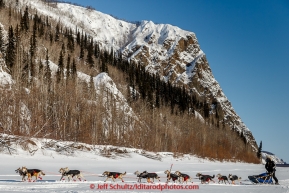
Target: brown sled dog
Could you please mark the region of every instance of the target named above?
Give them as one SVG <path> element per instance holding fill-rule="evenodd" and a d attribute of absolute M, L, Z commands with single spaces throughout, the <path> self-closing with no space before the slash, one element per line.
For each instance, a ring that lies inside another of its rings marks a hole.
<path fill-rule="evenodd" d="M 44 177 L 45 173 L 41 170 L 37 169 L 28 169 L 24 166 L 23 168 L 22 166 L 22 170 L 21 168 L 23 174 L 28 176 L 27 177 L 27 178 L 29 182 L 32 181 L 32 177 L 36 177 L 35 178 L 34 182 L 35 181 L 39 178 L 41 181 L 42 179 L 41 175 L 43 175 Z"/>
<path fill-rule="evenodd" d="M 123 182 L 124 182 L 123 178 L 126 174 L 126 172 L 122 173 L 118 172 L 113 172 L 105 171 L 105 173 L 104 171 L 102 175 L 105 176 L 107 176 L 106 180 L 103 182 L 106 182 L 107 180 L 107 179 L 111 178 L 115 183 L 115 179 L 121 179 L 122 181 Z"/>
<path fill-rule="evenodd" d="M 65 168 L 60 168 L 59 173 L 63 174 L 62 175 L 60 179 L 60 181 L 63 180 L 65 180 L 64 177 L 67 176 L 69 182 L 70 180 L 77 181 L 73 178 L 76 177 L 80 181 L 84 180 L 82 181 L 86 181 L 81 172 L 82 171 L 76 170 L 71 170 L 67 167 Z"/>

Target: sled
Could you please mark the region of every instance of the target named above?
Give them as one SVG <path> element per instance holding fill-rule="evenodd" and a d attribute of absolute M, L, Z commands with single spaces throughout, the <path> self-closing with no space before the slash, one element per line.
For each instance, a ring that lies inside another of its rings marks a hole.
<path fill-rule="evenodd" d="M 273 174 L 267 173 L 262 173 L 262 174 L 250 176 L 248 176 L 248 179 L 254 184 L 273 184 L 272 175 Z"/>

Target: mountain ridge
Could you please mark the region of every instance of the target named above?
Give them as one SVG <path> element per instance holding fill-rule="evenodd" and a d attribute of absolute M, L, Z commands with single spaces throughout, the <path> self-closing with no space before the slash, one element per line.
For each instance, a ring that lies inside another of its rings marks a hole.
<path fill-rule="evenodd" d="M 211 124 L 211 119 L 217 119 L 216 125 L 223 124 L 227 124 L 250 144 L 255 152 L 257 148 L 256 142 L 251 132 L 242 121 L 240 117 L 238 116 L 213 75 L 204 52 L 200 48 L 196 36 L 193 32 L 186 31 L 174 26 L 167 24 L 155 24 L 151 21 L 143 21 L 137 24 L 130 23 L 116 19 L 106 14 L 85 8 L 63 3 L 57 3 L 57 8 L 47 5 L 41 1 L 34 0 L 32 1 L 23 0 L 19 1 L 23 6 L 27 4 L 36 11 L 41 14 L 48 15 L 68 27 L 81 29 L 85 32 L 97 42 L 99 43 L 102 48 L 109 50 L 111 47 L 121 53 L 123 57 L 131 61 L 145 66 L 146 70 L 154 74 L 159 73 L 162 79 L 175 85 L 184 86 L 188 91 L 193 93 L 208 105 L 208 115 L 205 117 L 206 112 L 195 110 L 205 118 L 206 122 Z M 58 15 L 62 15 L 61 19 Z"/>

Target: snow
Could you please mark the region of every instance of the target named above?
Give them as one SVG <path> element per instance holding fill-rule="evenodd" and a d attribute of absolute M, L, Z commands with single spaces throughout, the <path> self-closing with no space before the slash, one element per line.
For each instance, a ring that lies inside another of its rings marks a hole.
<path fill-rule="evenodd" d="M 109 48 L 112 46 L 118 49 L 122 46 L 124 42 L 128 40 L 128 37 L 132 30 L 136 29 L 136 24 L 131 23 L 118 20 L 107 14 L 102 13 L 95 10 L 89 10 L 86 8 L 68 4 L 66 3 L 58 3 L 56 8 L 51 7 L 38 0 L 23 0 L 18 3 L 25 7 L 27 5 L 32 6 L 30 7 L 37 9 L 38 14 L 43 14 L 48 16 L 60 22 L 73 30 L 77 27 L 81 33 L 82 29 L 85 32 L 90 36 L 94 38 L 94 40 L 99 42 L 103 47 Z"/>
<path fill-rule="evenodd" d="M 11 75 L 4 71 L 3 70 L 1 64 L 0 67 L 0 89 L 1 87 L 3 88 L 7 87 L 12 86 L 13 82 Z M 1 58 L 0 60 L 2 60 Z"/>
<path fill-rule="evenodd" d="M 127 102 L 126 98 L 123 95 L 117 88 L 115 84 L 111 78 L 109 77 L 107 73 L 104 72 L 97 75 L 97 76 L 93 78 L 94 80 L 95 88 L 98 95 L 103 88 L 110 93 L 111 93 L 113 98 L 117 101 L 116 104 L 118 108 L 119 109 L 123 112 L 125 112 L 125 116 L 129 116 L 134 117 L 135 120 L 139 120 L 138 119 L 132 109 Z M 104 103 L 106 103 L 106 101 L 109 101 L 109 97 L 104 97 Z"/>
<path fill-rule="evenodd" d="M 191 176 L 193 183 L 184 184 L 174 183 L 181 188 L 187 185 L 197 185 L 199 189 L 190 191 L 195 191 L 200 193 L 207 192 L 221 193 L 226 192 L 233 192 L 237 193 L 246 192 L 278 193 L 285 192 L 289 192 L 289 167 L 277 168 L 276 176 L 279 180 L 280 185 L 254 185 L 248 180 L 248 176 L 263 173 L 265 170 L 263 164 L 252 164 L 236 162 L 222 162 L 199 158 L 193 155 L 186 154 L 177 156 L 170 152 L 148 152 L 138 149 L 132 148 L 98 145 L 91 145 L 79 143 L 58 141 L 49 139 L 40 139 L 32 138 L 28 148 L 34 149 L 34 153 L 24 150 L 20 142 L 26 139 L 15 136 L 1 135 L 2 139 L 13 139 L 10 147 L 12 154 L 11 156 L 3 146 L 0 154 L 1 158 L 0 187 L 1 192 L 76 192 L 160 192 L 160 190 L 147 190 L 143 189 L 127 190 L 113 190 L 112 187 L 127 187 L 131 186 L 135 188 L 142 186 L 147 186 L 152 185 L 165 187 L 166 183 L 166 176 L 163 172 L 172 166 L 172 172 L 178 170 Z M 241 177 L 241 180 L 234 185 L 230 184 L 219 184 L 216 177 L 213 179 L 216 183 L 201 184 L 199 179 L 195 178 L 198 172 L 205 174 L 216 175 L 219 173 L 227 176 L 231 174 Z M 20 177 L 14 170 L 23 166 L 28 168 L 41 169 L 46 174 L 43 179 L 35 182 L 22 182 Z M 60 181 L 60 176 L 59 169 L 64 167 L 80 170 L 87 181 Z M 134 171 L 145 171 L 158 173 L 161 182 L 147 183 L 145 179 L 142 179 L 142 183 L 138 183 Z M 118 179 L 113 183 L 110 179 L 104 183 L 105 178 L 101 175 L 105 171 L 126 172 L 123 183 Z M 163 189 L 162 192 L 187 192 L 189 190 L 167 189 Z M 100 186 L 108 188 L 106 189 L 95 189 Z M 171 181 L 166 186 L 174 185 Z M 95 188 L 91 188 L 94 184 Z"/>

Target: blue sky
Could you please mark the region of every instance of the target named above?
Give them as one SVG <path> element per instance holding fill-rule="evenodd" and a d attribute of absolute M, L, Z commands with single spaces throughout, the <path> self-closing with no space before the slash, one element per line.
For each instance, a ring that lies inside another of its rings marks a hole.
<path fill-rule="evenodd" d="M 201 49 L 205 52 L 214 76 L 242 120 L 252 132 L 258 145 L 262 139 L 263 150 L 270 151 L 289 163 L 289 154 L 287 148 L 289 148 L 289 106 L 289 64 L 288 60 L 289 54 L 289 0 L 272 1 L 266 0 L 244 0 L 240 1 L 222 0 L 196 0 L 192 1 L 182 0 L 148 0 L 144 1 L 128 0 L 69 0 L 84 6 L 90 5 L 101 12 L 108 14 L 130 21 L 150 20 L 156 23 L 171 24 L 195 33 L 200 44 Z"/>

